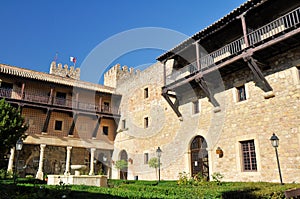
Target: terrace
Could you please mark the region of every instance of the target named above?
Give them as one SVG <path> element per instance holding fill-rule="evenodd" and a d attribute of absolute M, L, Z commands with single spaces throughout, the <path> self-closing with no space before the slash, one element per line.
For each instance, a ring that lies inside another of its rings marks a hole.
<path fill-rule="evenodd" d="M 184 89 L 187 83 L 193 88 L 200 87 L 215 108 L 219 106 L 213 94 L 208 87 L 209 82 L 206 82 L 203 77 L 208 75 L 214 71 L 219 71 L 222 76 L 247 67 L 251 70 L 255 78 L 260 83 L 262 89 L 266 92 L 272 92 L 273 89 L 265 78 L 263 74 L 261 66 L 258 66 L 257 58 L 260 64 L 267 65 L 266 60 L 287 50 L 299 46 L 300 34 L 300 10 L 299 3 L 289 2 L 284 6 L 281 1 L 272 2 L 266 1 L 267 3 L 260 5 L 262 7 L 250 5 L 254 7 L 242 13 L 236 13 L 233 19 L 229 20 L 227 15 L 224 19 L 196 34 L 173 49 L 159 57 L 158 60 L 164 63 L 164 86 L 162 89 L 163 96 L 178 116 L 181 117 L 178 107 L 178 94 Z M 166 64 L 168 60 L 173 60 L 173 64 Z M 261 14 L 261 20 L 256 17 Z M 276 14 L 273 12 L 284 13 L 282 14 Z M 213 29 L 214 25 L 217 28 Z"/>

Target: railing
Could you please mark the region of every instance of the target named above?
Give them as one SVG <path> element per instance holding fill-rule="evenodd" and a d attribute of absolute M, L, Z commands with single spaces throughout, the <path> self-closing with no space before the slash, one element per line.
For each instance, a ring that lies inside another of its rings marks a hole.
<path fill-rule="evenodd" d="M 51 105 L 59 106 L 67 108 L 77 108 L 83 110 L 90 111 L 94 111 L 108 113 L 118 114 L 118 109 L 104 104 L 100 105 L 96 105 L 92 103 L 83 102 L 79 101 L 71 100 L 63 98 L 59 98 L 55 97 L 52 99 L 47 95 L 36 94 L 32 93 L 25 93 L 22 100 L 29 102 Z M 21 93 L 22 92 L 11 89 L 0 88 L 0 97 L 8 99 L 14 99 L 21 100 Z"/>
<path fill-rule="evenodd" d="M 260 45 L 260 43 L 266 40 L 288 32 L 299 26 L 300 22 L 300 7 L 261 27 L 247 34 L 247 37 L 250 47 Z M 204 56 L 200 58 L 199 63 L 200 61 L 200 70 L 204 70 L 215 65 L 224 60 L 242 53 L 246 48 L 244 37 L 242 37 L 226 45 L 219 49 Z M 192 70 L 193 73 L 199 71 L 196 65 L 195 62 L 182 68 L 178 70 L 173 71 L 170 75 L 167 75 L 166 79 L 166 83 L 169 84 L 186 76 L 192 73 L 189 69 L 192 64 L 196 70 Z"/>

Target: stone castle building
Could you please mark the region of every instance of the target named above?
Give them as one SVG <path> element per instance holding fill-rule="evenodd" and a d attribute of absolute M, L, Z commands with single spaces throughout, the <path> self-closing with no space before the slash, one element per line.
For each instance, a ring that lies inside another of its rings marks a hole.
<path fill-rule="evenodd" d="M 157 178 L 155 170 L 148 165 L 149 158 L 156 157 L 156 150 L 159 146 L 162 150 L 161 161 L 161 179 L 170 180 L 178 179 L 179 172 L 187 172 L 193 176 L 200 172 L 204 178 L 211 179 L 212 174 L 221 173 L 226 181 L 262 181 L 279 182 L 279 176 L 275 152 L 269 138 L 275 133 L 280 138 L 278 150 L 283 182 L 300 182 L 300 81 L 299 77 L 300 57 L 300 1 L 266 0 L 249 0 L 218 21 L 184 41 L 156 59 L 160 61 L 141 72 L 117 65 L 105 74 L 104 85 L 116 88 L 116 92 L 122 95 L 120 110 L 121 117 L 114 143 L 113 161 L 121 159 L 128 160 L 128 168 L 125 172 L 128 179 L 143 179 L 152 180 Z M 122 178 L 122 173 L 113 167 L 112 178 Z"/>
<path fill-rule="evenodd" d="M 221 173 L 226 181 L 260 181 L 279 182 L 278 168 L 274 149 L 269 139 L 275 133 L 279 138 L 278 152 L 283 182 L 300 182 L 300 63 L 300 2 L 295 0 L 249 0 L 213 24 L 195 34 L 157 58 L 157 63 L 142 71 L 118 65 L 114 66 L 104 74 L 104 86 L 80 81 L 79 69 L 64 67 L 53 62 L 49 74 L 41 73 L 0 64 L 1 97 L 22 108 L 22 113 L 30 124 L 29 135 L 25 142 L 25 148 L 21 153 L 20 169 L 25 173 L 34 173 L 39 179 L 42 173 L 69 173 L 71 164 L 87 165 L 89 175 L 101 170 L 111 178 L 119 178 L 153 180 L 158 178 L 155 169 L 149 167 L 149 160 L 156 156 L 157 147 L 162 148 L 160 179 L 169 180 L 178 179 L 179 172 L 186 172 L 193 176 L 199 173 L 205 178 L 210 179 L 212 174 Z M 122 171 L 115 169 L 115 162 L 121 159 L 128 161 L 128 168 Z M 12 149 L 9 163 L 13 162 L 14 149 Z"/>

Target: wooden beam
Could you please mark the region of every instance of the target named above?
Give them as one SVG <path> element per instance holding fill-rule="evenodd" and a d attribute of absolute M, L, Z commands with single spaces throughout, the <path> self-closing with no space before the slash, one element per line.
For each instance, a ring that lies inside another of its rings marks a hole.
<path fill-rule="evenodd" d="M 98 119 L 95 127 L 93 131 L 92 138 L 96 138 L 99 127 L 100 127 L 102 116 L 98 116 Z"/>
<path fill-rule="evenodd" d="M 45 122 L 44 123 L 42 131 L 44 133 L 46 133 L 48 128 L 51 114 L 52 110 L 51 109 L 47 109 Z"/>
<path fill-rule="evenodd" d="M 262 87 L 262 89 L 266 92 L 268 92 L 273 90 L 269 83 L 268 82 L 265 78 L 259 67 L 257 65 L 254 59 L 250 56 L 251 57 L 245 57 L 244 59 L 246 63 L 247 61 L 247 63 L 249 67 L 253 73 L 255 77 L 259 84 L 260 83 Z"/>
<path fill-rule="evenodd" d="M 179 118 L 183 117 L 182 116 L 182 115 L 179 110 L 178 107 L 179 107 L 178 104 L 179 104 L 176 97 L 175 103 L 176 102 L 176 105 L 172 102 L 167 93 L 168 92 L 162 92 L 162 95 L 168 103 Z"/>
<path fill-rule="evenodd" d="M 213 94 L 214 93 L 211 93 L 207 85 L 207 84 L 203 78 L 202 76 L 201 78 L 197 78 L 196 81 L 199 85 L 202 90 L 203 90 L 205 94 L 208 98 L 211 103 L 212 103 L 214 107 L 219 107 L 220 105 L 216 99 L 215 98 Z"/>
<path fill-rule="evenodd" d="M 72 123 L 70 128 L 69 131 L 68 135 L 73 135 L 74 133 L 74 131 L 77 119 L 78 118 L 78 114 L 76 113 L 74 113 Z"/>

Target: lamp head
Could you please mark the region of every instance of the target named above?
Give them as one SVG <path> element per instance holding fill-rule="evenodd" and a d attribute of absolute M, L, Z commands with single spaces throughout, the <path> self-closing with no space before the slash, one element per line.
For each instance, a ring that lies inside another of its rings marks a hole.
<path fill-rule="evenodd" d="M 275 134 L 274 132 L 270 139 L 272 146 L 276 148 L 277 147 L 279 146 L 279 139 Z"/>
<path fill-rule="evenodd" d="M 16 143 L 16 150 L 18 151 L 22 150 L 23 145 L 23 141 L 20 137 Z"/>
<path fill-rule="evenodd" d="M 157 157 L 159 157 L 160 159 L 162 151 L 159 146 L 156 151 Z"/>

